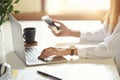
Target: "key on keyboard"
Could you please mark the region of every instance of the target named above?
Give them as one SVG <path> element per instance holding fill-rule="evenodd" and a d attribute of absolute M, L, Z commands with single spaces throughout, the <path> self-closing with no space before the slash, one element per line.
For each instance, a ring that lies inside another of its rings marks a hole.
<path fill-rule="evenodd" d="M 35 47 L 27 47 L 29 48 L 25 48 L 26 54 L 26 58 L 28 62 L 39 62 L 38 57 L 40 53 L 39 52 Z"/>

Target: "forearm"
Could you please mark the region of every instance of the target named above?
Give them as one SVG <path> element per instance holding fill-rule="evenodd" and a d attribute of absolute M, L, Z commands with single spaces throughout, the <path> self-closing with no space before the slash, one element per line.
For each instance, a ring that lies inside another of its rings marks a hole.
<path fill-rule="evenodd" d="M 77 31 L 71 30 L 70 35 L 74 37 L 80 37 L 80 31 Z"/>

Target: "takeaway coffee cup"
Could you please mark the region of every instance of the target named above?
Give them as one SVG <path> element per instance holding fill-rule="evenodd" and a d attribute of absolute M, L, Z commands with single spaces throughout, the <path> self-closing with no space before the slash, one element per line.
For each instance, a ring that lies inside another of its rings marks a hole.
<path fill-rule="evenodd" d="M 23 37 L 25 39 L 25 43 L 28 44 L 34 43 L 35 41 L 35 37 L 36 29 L 32 27 L 27 27 L 29 28 L 26 28 L 22 31 L 24 32 Z"/>

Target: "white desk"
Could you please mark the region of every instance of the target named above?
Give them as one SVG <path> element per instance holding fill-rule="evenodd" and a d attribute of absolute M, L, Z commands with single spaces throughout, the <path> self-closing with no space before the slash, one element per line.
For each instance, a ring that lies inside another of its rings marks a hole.
<path fill-rule="evenodd" d="M 5 34 L 5 41 L 7 57 L 6 58 L 8 63 L 11 64 L 12 68 L 14 69 L 23 70 L 27 70 L 33 72 L 37 70 L 40 70 L 51 74 L 57 76 L 61 78 L 63 78 L 63 80 L 120 80 L 118 74 L 116 67 L 112 58 L 102 59 L 81 59 L 77 61 L 73 62 L 63 63 L 59 64 L 55 64 L 39 66 L 35 66 L 29 67 L 25 66 L 21 60 L 15 55 L 13 51 L 13 47 L 12 43 L 11 34 L 10 30 L 9 23 L 7 23 L 4 28 Z M 60 43 L 67 43 L 63 45 L 74 44 L 75 44 L 79 42 L 79 40 L 80 39 L 71 37 L 65 38 L 66 37 L 59 38 L 55 37 L 50 31 L 47 27 L 48 26 L 44 23 L 40 21 L 20 21 L 21 25 L 22 23 L 23 28 L 28 27 L 36 27 L 37 30 L 36 39 L 39 43 L 38 45 L 40 46 L 47 47 L 51 46 L 55 46 L 55 44 Z M 88 30 L 92 31 L 97 29 L 101 27 L 96 27 L 97 25 L 99 26 L 100 24 L 100 22 L 96 21 L 62 21 L 66 23 L 64 24 L 70 27 L 70 28 L 75 29 L 78 27 L 82 30 Z M 34 78 L 33 74 L 29 74 L 31 80 L 40 80 Z M 81 47 L 84 46 L 84 47 L 88 45 L 80 44 L 82 45 L 76 45 Z M 58 47 L 62 47 L 60 46 L 64 44 L 59 44 Z M 88 46 L 94 45 L 96 44 L 91 44 Z M 22 79 L 23 80 L 28 80 L 26 79 Z M 21 79 L 17 79 L 17 80 L 21 80 Z"/>

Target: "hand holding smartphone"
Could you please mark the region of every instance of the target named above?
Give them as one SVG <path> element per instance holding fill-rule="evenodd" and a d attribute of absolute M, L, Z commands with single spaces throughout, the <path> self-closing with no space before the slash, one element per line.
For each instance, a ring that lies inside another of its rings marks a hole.
<path fill-rule="evenodd" d="M 41 19 L 47 23 L 50 27 L 51 31 L 52 30 L 57 34 L 61 32 L 60 28 L 56 25 L 55 25 L 53 21 L 50 17 L 46 15 L 47 16 L 43 16 Z"/>

